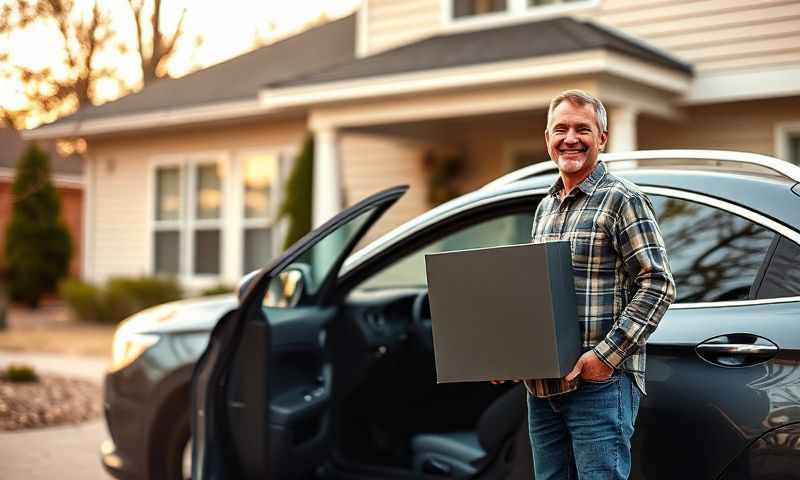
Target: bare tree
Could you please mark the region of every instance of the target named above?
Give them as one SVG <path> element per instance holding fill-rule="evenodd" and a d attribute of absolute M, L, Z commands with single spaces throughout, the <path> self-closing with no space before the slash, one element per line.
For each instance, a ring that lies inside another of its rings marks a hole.
<path fill-rule="evenodd" d="M 94 0 L 89 9 L 78 6 L 74 0 L 17 0 L 5 4 L 0 13 L 0 42 L 0 75 L 8 80 L 20 82 L 28 105 L 21 109 L 0 108 L 3 122 L 10 126 L 22 127 L 29 116 L 48 118 L 65 114 L 90 104 L 95 99 L 97 82 L 104 78 L 114 78 L 115 73 L 112 68 L 97 66 L 97 53 L 110 46 L 114 34 L 110 27 L 110 15 L 100 7 L 100 0 Z M 45 25 L 58 34 L 59 42 L 53 46 L 60 57 L 57 64 L 37 69 L 12 58 L 9 39 L 12 34 L 35 25 Z"/>
<path fill-rule="evenodd" d="M 150 0 L 129 0 L 129 5 L 135 21 L 137 46 L 139 55 L 142 74 L 142 81 L 145 86 L 157 79 L 167 76 L 166 65 L 173 54 L 178 40 L 183 34 L 183 25 L 186 13 L 186 7 L 181 11 L 173 32 L 169 35 L 162 31 L 162 0 L 153 0 L 151 4 Z"/>

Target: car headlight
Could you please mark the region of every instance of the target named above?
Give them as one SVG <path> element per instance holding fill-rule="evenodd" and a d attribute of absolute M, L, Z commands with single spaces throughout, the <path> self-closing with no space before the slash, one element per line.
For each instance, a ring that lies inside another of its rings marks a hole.
<path fill-rule="evenodd" d="M 112 347 L 112 354 L 110 370 L 112 372 L 119 370 L 129 365 L 145 352 L 149 348 L 156 344 L 160 338 L 159 335 L 135 333 L 119 331 L 114 336 Z"/>

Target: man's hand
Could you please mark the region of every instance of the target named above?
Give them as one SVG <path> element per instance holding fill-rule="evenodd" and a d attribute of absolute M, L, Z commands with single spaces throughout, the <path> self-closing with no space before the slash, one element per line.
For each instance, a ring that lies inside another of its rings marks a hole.
<path fill-rule="evenodd" d="M 505 383 L 506 380 L 490 380 L 490 383 L 494 385 L 499 385 Z M 516 379 L 512 381 L 515 383 L 519 383 L 521 380 Z"/>
<path fill-rule="evenodd" d="M 614 369 L 606 364 L 595 354 L 593 350 L 589 350 L 582 355 L 577 361 L 575 367 L 566 375 L 566 380 L 572 382 L 576 377 L 580 376 L 585 379 L 595 381 L 604 381 L 612 376 Z"/>

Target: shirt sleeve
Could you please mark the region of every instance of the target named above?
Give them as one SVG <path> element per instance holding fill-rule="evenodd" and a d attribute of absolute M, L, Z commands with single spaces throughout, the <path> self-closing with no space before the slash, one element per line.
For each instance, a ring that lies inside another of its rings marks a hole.
<path fill-rule="evenodd" d="M 637 352 L 657 326 L 669 306 L 675 299 L 676 290 L 674 281 L 669 265 L 663 240 L 650 201 L 642 194 L 634 194 L 623 203 L 612 230 L 612 238 L 613 246 L 620 256 L 628 279 L 628 285 L 632 285 L 635 290 L 634 296 L 618 317 L 605 337 L 594 349 L 599 358 L 613 368 L 619 367 L 627 357 Z"/>

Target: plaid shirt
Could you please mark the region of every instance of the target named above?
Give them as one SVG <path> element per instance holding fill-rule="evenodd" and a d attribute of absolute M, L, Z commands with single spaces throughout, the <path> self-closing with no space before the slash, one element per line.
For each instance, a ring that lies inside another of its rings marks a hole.
<path fill-rule="evenodd" d="M 675 285 L 668 263 L 663 241 L 650 201 L 635 185 L 608 172 L 604 162 L 599 162 L 592 173 L 561 201 L 563 182 L 559 178 L 539 205 L 534 216 L 531 240 L 535 243 L 558 240 L 570 240 L 577 299 L 577 317 L 580 324 L 582 348 L 584 352 L 592 349 L 609 366 L 632 373 L 639 389 L 645 394 L 645 342 L 675 298 Z M 549 397 L 577 389 L 580 377 L 571 382 L 561 379 L 534 379 L 524 381 L 528 390 L 537 397 Z"/>

